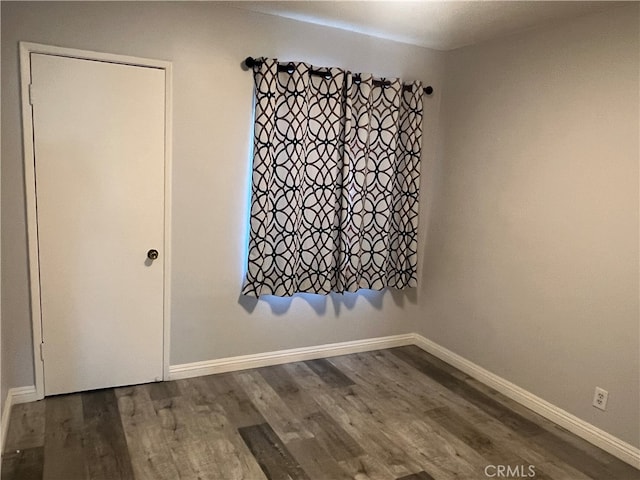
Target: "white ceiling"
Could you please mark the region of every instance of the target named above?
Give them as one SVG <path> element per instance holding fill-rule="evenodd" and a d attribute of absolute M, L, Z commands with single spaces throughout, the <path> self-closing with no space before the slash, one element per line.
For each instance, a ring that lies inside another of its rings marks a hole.
<path fill-rule="evenodd" d="M 277 16 L 348 30 L 397 41 L 439 50 L 449 50 L 517 32 L 560 20 L 617 7 L 626 2 L 588 1 L 243 1 L 232 3 L 235 7 Z"/>

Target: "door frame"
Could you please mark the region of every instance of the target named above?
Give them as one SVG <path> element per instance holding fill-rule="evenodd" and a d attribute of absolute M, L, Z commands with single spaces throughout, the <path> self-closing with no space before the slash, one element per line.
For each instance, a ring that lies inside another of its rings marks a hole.
<path fill-rule="evenodd" d="M 165 146 L 164 169 L 164 204 L 163 287 L 163 380 L 169 380 L 170 339 L 171 235 L 172 114 L 172 62 L 166 61 L 60 47 L 28 42 L 19 42 L 20 62 L 21 107 L 22 115 L 24 168 L 29 274 L 35 384 L 37 400 L 44 398 L 44 363 L 41 351 L 43 338 L 41 300 L 35 169 L 35 155 L 33 141 L 33 112 L 30 99 L 31 69 L 31 54 L 33 53 L 120 64 L 161 69 L 165 74 Z"/>

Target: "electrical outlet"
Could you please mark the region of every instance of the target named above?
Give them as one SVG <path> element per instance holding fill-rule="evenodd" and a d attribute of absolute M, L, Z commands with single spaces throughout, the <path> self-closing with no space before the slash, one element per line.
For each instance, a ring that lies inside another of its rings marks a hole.
<path fill-rule="evenodd" d="M 608 397 L 608 391 L 596 386 L 593 401 L 593 406 L 604 411 L 606 408 Z"/>

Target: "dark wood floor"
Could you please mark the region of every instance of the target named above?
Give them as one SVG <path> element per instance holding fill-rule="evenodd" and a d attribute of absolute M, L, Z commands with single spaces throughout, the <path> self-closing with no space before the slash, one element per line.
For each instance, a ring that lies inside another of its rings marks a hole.
<path fill-rule="evenodd" d="M 254 479 L 286 480 L 305 479 L 401 480 L 515 478 L 571 480 L 602 479 L 628 480 L 640 478 L 640 472 L 415 347 L 405 347 L 198 378 L 52 397 L 34 403 L 18 405 L 13 408 L 2 466 L 2 479 L 99 480 Z"/>

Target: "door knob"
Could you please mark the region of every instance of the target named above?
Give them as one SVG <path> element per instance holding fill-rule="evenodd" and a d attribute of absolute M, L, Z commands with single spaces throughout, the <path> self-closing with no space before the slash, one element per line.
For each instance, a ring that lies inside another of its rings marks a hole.
<path fill-rule="evenodd" d="M 157 259 L 159 254 L 157 250 L 153 249 L 152 249 L 148 251 L 147 254 L 148 259 L 153 260 Z"/>

